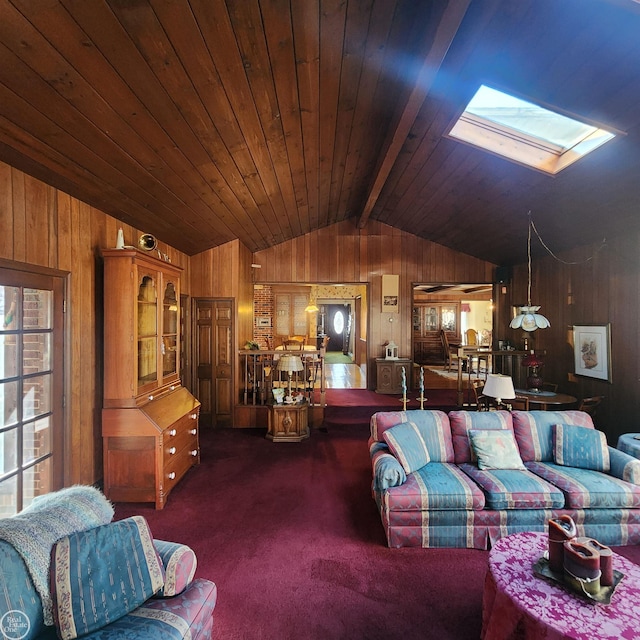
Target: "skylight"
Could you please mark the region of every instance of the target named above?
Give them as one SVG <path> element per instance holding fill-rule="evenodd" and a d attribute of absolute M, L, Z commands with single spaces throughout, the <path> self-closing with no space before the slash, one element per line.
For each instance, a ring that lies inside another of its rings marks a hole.
<path fill-rule="evenodd" d="M 551 174 L 555 174 L 616 136 L 612 133 L 593 125 L 587 124 L 486 86 L 482 84 L 448 134 L 452 137 L 515 161 Z"/>

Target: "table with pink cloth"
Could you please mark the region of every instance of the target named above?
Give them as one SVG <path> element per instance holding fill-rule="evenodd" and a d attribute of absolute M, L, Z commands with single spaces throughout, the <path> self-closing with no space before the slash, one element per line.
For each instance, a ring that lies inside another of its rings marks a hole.
<path fill-rule="evenodd" d="M 536 576 L 532 567 L 548 548 L 548 534 L 528 532 L 506 536 L 498 541 L 489 553 L 489 565 L 484 587 L 482 640 L 525 640 L 534 639 L 557 640 L 573 639 L 578 640 L 637 640 L 640 636 L 640 567 L 616 553 L 613 557 L 613 568 L 625 575 L 616 588 L 608 605 L 591 602 L 549 579 Z"/>

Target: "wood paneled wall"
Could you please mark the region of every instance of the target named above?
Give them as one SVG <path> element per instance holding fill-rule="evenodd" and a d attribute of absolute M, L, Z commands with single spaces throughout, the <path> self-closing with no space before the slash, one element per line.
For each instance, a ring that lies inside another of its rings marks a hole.
<path fill-rule="evenodd" d="M 5 164 L 0 162 L 0 258 L 66 271 L 71 273 L 68 312 L 71 334 L 71 361 L 68 368 L 70 387 L 67 391 L 67 419 L 71 456 L 66 465 L 65 484 L 92 483 L 102 479 L 102 458 L 101 425 L 103 352 L 102 333 L 102 270 L 100 252 L 102 248 L 115 246 L 118 228 L 122 226 L 126 244 L 136 244 L 142 231 L 121 223 L 114 218 Z M 159 249 L 168 255 L 173 263 L 183 267 L 184 292 L 189 293 L 189 265 L 187 256 L 160 242 Z"/>
<path fill-rule="evenodd" d="M 544 379 L 558 383 L 560 390 L 580 398 L 601 395 L 606 397 L 596 417 L 596 423 L 607 435 L 609 444 L 615 446 L 620 433 L 640 431 L 638 421 L 640 406 L 640 326 L 638 314 L 640 310 L 640 233 L 631 230 L 627 235 L 608 239 L 604 247 L 600 244 L 562 253 L 558 257 L 562 262 L 548 256 L 533 261 L 532 276 L 532 303 L 542 305 L 541 312 L 552 322 L 549 329 L 536 331 L 533 335 L 535 349 L 545 349 L 547 354 L 542 372 Z M 611 327 L 611 383 L 589 377 L 575 376 L 572 331 L 574 325 L 599 325 L 608 323 Z M 525 264 L 515 269 L 509 296 L 515 303 L 526 301 L 527 271 Z M 505 335 L 511 340 L 521 340 L 522 333 L 507 329 Z"/>
<path fill-rule="evenodd" d="M 233 298 L 235 302 L 234 335 L 235 358 L 234 362 L 236 389 L 240 389 L 240 367 L 238 351 L 253 335 L 253 282 L 252 253 L 240 242 L 235 240 L 191 257 L 191 296 L 199 297 Z"/>
<path fill-rule="evenodd" d="M 383 344 L 391 339 L 398 345 L 401 357 L 411 357 L 411 308 L 413 283 L 444 282 L 493 282 L 495 265 L 457 252 L 381 223 L 369 221 L 364 229 L 359 229 L 350 221 L 345 221 L 256 253 L 252 260 L 263 267 L 255 271 L 256 282 L 269 283 L 369 283 L 369 323 L 368 327 L 369 359 L 369 388 L 375 388 L 375 367 L 371 365 L 375 358 L 383 355 Z M 382 278 L 384 274 L 399 274 L 400 313 L 396 314 L 383 313 L 381 297 Z"/>
<path fill-rule="evenodd" d="M 399 345 L 402 356 L 411 354 L 411 284 L 417 282 L 491 282 L 494 276 L 494 265 L 451 250 L 372 220 L 361 230 L 348 220 L 253 254 L 237 240 L 190 258 L 165 244 L 158 247 L 183 269 L 183 293 L 203 297 L 233 297 L 236 301 L 236 347 L 252 336 L 253 284 L 304 282 L 327 283 L 369 283 L 370 313 L 368 330 L 370 360 L 382 353 L 382 343 L 392 339 Z M 549 257 L 534 260 L 532 299 L 551 321 L 551 329 L 534 333 L 535 347 L 547 351 L 543 377 L 560 385 L 560 389 L 578 397 L 603 394 L 606 398 L 597 421 L 613 445 L 621 432 L 635 431 L 640 401 L 640 336 L 638 318 L 640 303 L 640 235 L 636 232 L 608 240 L 606 248 L 586 247 L 560 255 L 567 265 Z M 67 271 L 71 274 L 69 317 L 71 332 L 70 394 L 68 400 L 69 435 L 73 454 L 67 468 L 67 483 L 93 483 L 102 477 L 100 418 L 102 386 L 102 340 L 101 329 L 102 287 L 100 248 L 115 245 L 117 230 L 122 225 L 126 244 L 135 244 L 142 231 L 123 224 L 114 218 L 0 162 L 0 258 Z M 571 331 L 573 324 L 598 324 L 611 323 L 612 347 L 612 383 L 574 376 Z M 515 267 L 512 281 L 498 299 L 499 315 L 496 338 L 507 338 L 517 344 L 523 336 L 507 327 L 511 304 L 526 301 L 527 265 Z M 400 314 L 383 314 L 381 302 L 381 275 L 400 275 Z M 260 269 L 251 268 L 252 263 L 262 264 Z"/>

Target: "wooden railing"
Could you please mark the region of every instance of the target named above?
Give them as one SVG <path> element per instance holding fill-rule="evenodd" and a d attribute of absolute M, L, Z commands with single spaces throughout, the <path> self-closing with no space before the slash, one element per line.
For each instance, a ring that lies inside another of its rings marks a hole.
<path fill-rule="evenodd" d="M 285 350 L 239 350 L 241 372 L 241 391 L 240 404 L 256 406 L 264 405 L 273 402 L 273 388 L 289 389 L 289 372 L 277 370 L 278 359 L 283 355 L 287 354 L 299 356 L 303 364 L 303 371 L 292 372 L 291 385 L 293 393 L 303 393 L 311 406 L 316 405 L 325 406 L 325 348 L 315 351 Z"/>

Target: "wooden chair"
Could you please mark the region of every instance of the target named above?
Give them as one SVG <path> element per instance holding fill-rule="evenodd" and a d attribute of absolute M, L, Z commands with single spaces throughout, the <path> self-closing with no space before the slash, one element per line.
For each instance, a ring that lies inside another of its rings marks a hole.
<path fill-rule="evenodd" d="M 489 357 L 485 355 L 470 356 L 471 373 L 472 372 L 480 373 L 482 364 L 484 361 L 484 368 L 485 372 L 488 372 L 489 364 Z M 465 342 L 467 346 L 475 346 L 479 348 L 480 344 L 478 332 L 474 329 L 470 328 L 465 331 Z"/>
<path fill-rule="evenodd" d="M 290 351 L 294 350 L 298 350 L 302 351 L 304 347 L 304 341 L 299 340 L 295 339 L 288 339 L 283 342 L 284 349 Z"/>
<path fill-rule="evenodd" d="M 446 368 L 450 371 L 455 361 L 456 367 L 460 359 L 457 353 L 452 353 L 445 330 L 441 329 L 440 332 L 440 336 L 445 358 L 444 367 L 442 368 Z"/>
<path fill-rule="evenodd" d="M 547 391 L 554 392 L 552 393 L 557 393 L 558 385 L 554 383 L 547 382 L 543 382 L 542 386 L 542 390 Z"/>
<path fill-rule="evenodd" d="M 484 380 L 475 380 L 471 382 L 471 390 L 472 390 L 477 411 L 488 411 L 490 407 L 491 400 L 488 396 L 484 396 L 482 393 L 484 386 Z"/>
<path fill-rule="evenodd" d="M 526 411 L 530 411 L 530 402 L 528 398 L 520 397 L 515 398 L 508 401 L 511 406 L 512 410 Z"/>
<path fill-rule="evenodd" d="M 292 335 L 288 336 L 288 340 L 290 340 L 302 342 L 303 346 L 306 344 L 307 337 L 303 335 Z"/>
<path fill-rule="evenodd" d="M 595 396 L 591 397 L 583 398 L 579 405 L 578 410 L 583 411 L 589 414 L 593 420 L 595 416 L 598 407 L 601 403 L 605 396 Z"/>

